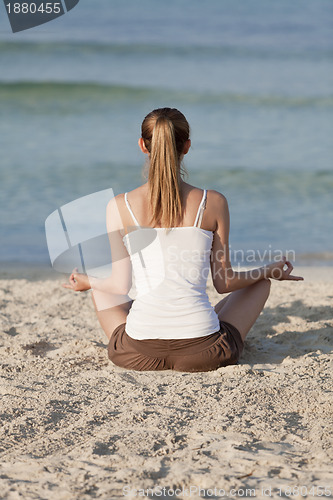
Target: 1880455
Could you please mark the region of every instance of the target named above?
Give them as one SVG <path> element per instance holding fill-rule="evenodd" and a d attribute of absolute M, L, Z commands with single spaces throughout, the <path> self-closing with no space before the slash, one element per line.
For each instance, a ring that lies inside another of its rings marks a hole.
<path fill-rule="evenodd" d="M 24 2 L 22 3 L 16 2 L 14 3 L 10 3 L 6 4 L 8 14 L 31 14 L 38 13 L 55 14 L 59 14 L 61 11 L 61 2 L 57 2 L 53 3 L 49 2 L 42 3 L 37 5 L 36 3 L 32 2 Z"/>
<path fill-rule="evenodd" d="M 330 497 L 332 493 L 332 489 L 326 486 L 322 486 L 318 485 L 319 486 L 313 486 L 309 487 L 305 486 L 293 486 L 295 487 L 290 486 L 280 487 L 276 489 L 278 496 L 285 497 L 293 497 L 293 496 L 297 497 L 301 496 L 306 497 L 310 496 L 313 497 Z"/>

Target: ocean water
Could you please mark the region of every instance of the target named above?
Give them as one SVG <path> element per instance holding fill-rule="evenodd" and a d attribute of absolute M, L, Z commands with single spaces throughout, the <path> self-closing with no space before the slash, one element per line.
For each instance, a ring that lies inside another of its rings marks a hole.
<path fill-rule="evenodd" d="M 46 217 L 57 208 L 75 199 L 111 187 L 115 194 L 130 190 L 142 183 L 143 157 L 137 146 L 142 118 L 154 108 L 166 106 L 177 107 L 187 116 L 191 126 L 192 148 L 185 161 L 190 183 L 222 192 L 228 198 L 231 216 L 230 244 L 233 250 L 294 250 L 297 262 L 321 263 L 333 260 L 333 167 L 333 3 L 329 0 L 278 0 L 235 1 L 231 0 L 173 0 L 166 2 L 127 0 L 82 0 L 71 12 L 45 25 L 16 34 L 11 33 L 4 6 L 0 4 L 0 190 L 1 236 L 0 261 L 48 263 L 44 225 Z"/>

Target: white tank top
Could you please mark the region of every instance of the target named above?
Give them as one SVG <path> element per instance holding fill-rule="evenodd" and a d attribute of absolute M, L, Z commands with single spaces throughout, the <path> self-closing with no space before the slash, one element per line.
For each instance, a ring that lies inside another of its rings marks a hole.
<path fill-rule="evenodd" d="M 123 240 L 131 259 L 133 279 L 135 291 L 135 299 L 127 317 L 125 330 L 130 337 L 137 340 L 150 339 L 182 339 L 206 336 L 216 332 L 220 329 L 219 319 L 208 298 L 206 291 L 206 286 L 210 268 L 210 256 L 213 237 L 213 232 L 200 228 L 202 218 L 206 203 L 207 193 L 205 189 L 203 195 L 194 224 L 190 227 L 158 228 L 141 227 L 138 222 L 129 204 L 125 192 L 125 202 L 137 228 L 124 236 Z"/>

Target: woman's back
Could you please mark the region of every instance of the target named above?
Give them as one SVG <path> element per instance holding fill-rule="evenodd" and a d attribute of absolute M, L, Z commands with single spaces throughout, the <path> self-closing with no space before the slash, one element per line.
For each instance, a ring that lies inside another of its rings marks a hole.
<path fill-rule="evenodd" d="M 132 229 L 122 238 L 131 258 L 135 286 L 137 295 L 127 318 L 126 331 L 131 337 L 139 340 L 156 338 L 165 339 L 204 337 L 219 330 L 219 320 L 208 299 L 206 285 L 210 267 L 210 255 L 213 238 L 213 230 L 200 227 L 207 200 L 207 192 L 187 185 L 187 195 L 182 225 L 166 229 L 159 227 L 155 228 L 142 225 L 142 219 L 149 219 L 143 211 L 145 204 L 137 191 L 137 204 L 131 194 L 125 193 L 124 199 L 127 211 L 126 220 L 130 215 Z M 193 210 L 194 200 L 199 191 L 200 199 L 194 215 Z M 136 210 L 141 203 L 141 211 L 140 216 Z"/>

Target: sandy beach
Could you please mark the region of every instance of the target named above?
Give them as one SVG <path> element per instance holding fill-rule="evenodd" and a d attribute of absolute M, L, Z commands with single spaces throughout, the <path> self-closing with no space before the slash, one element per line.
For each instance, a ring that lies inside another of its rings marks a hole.
<path fill-rule="evenodd" d="M 208 373 L 190 374 L 171 372 L 132 372 L 115 367 L 107 358 L 106 339 L 96 319 L 89 293 L 75 293 L 62 289 L 60 276 L 41 280 L 33 273 L 26 279 L 9 279 L 9 272 L 3 271 L 0 282 L 1 308 L 1 378 L 0 497 L 4 499 L 72 499 L 137 497 L 162 498 L 223 498 L 223 490 L 228 497 L 297 498 L 333 497 L 332 373 L 333 289 L 332 268 L 304 268 L 304 282 L 273 282 L 271 295 L 264 311 L 249 335 L 239 364 Z M 209 295 L 213 304 L 220 299 L 210 285 Z"/>

